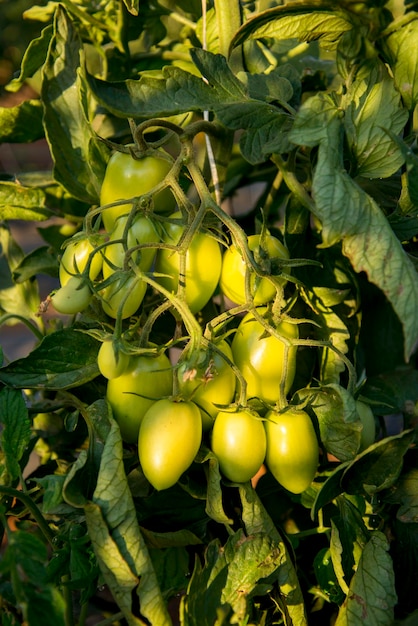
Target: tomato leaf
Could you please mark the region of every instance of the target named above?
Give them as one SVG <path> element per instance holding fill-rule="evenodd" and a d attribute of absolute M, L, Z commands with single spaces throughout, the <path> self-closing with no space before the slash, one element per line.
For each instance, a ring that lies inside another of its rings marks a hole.
<path fill-rule="evenodd" d="M 18 183 L 1 181 L 0 184 L 0 216 L 1 220 L 16 219 L 40 221 L 45 220 L 52 216 L 52 211 L 46 207 L 46 200 L 45 193 L 42 189 L 26 187 Z"/>
<path fill-rule="evenodd" d="M 401 522 L 406 524 L 410 523 L 415 524 L 418 522 L 418 469 L 412 467 L 412 469 L 400 477 L 400 478 L 393 486 L 387 498 L 389 502 L 399 503 L 400 505 L 396 515 L 397 519 Z"/>
<path fill-rule="evenodd" d="M 171 622 L 166 609 L 148 551 L 138 525 L 135 508 L 129 488 L 123 464 L 123 449 L 119 428 L 112 418 L 101 458 L 97 484 L 91 501 L 84 506 L 89 534 L 103 575 L 129 625 L 141 625 L 146 623 L 132 614 L 132 592 L 138 593 L 141 612 L 148 622 L 168 626 Z"/>
<path fill-rule="evenodd" d="M 16 106 L 7 108 L 0 108 L 0 141 L 14 143 L 26 143 L 40 139 L 44 136 L 42 121 L 43 113 L 43 108 L 40 100 L 27 100 Z"/>
<path fill-rule="evenodd" d="M 6 485 L 9 481 L 13 482 L 20 478 L 21 474 L 21 469 L 19 466 L 19 462 L 22 458 L 31 438 L 31 424 L 28 416 L 28 412 L 21 392 L 7 387 L 0 391 L 0 422 L 2 425 L 0 436 L 0 442 L 3 459 L 2 468 L 0 465 L 0 482 Z"/>
<path fill-rule="evenodd" d="M 41 32 L 40 36 L 32 40 L 27 47 L 23 57 L 19 76 L 7 84 L 7 90 L 15 92 L 18 91 L 27 79 L 33 77 L 37 70 L 41 68 L 45 61 L 49 45 L 53 30 L 52 26 L 48 24 Z M 28 128 L 26 128 L 24 132 L 28 132 Z"/>
<path fill-rule="evenodd" d="M 90 113 L 84 81 L 80 68 L 81 41 L 78 34 L 63 7 L 59 6 L 56 12 L 54 24 L 54 33 L 43 70 L 42 97 L 45 109 L 44 120 L 46 135 L 54 162 L 54 171 L 55 179 L 74 196 L 80 200 L 95 203 L 99 202 L 100 189 L 106 163 L 107 149 L 94 133 L 90 121 Z"/>
<path fill-rule="evenodd" d="M 19 264 L 15 268 L 13 274 L 13 279 L 19 284 L 39 274 L 46 274 L 53 277 L 57 277 L 58 275 L 59 265 L 57 257 L 48 246 L 41 246 L 25 256 Z"/>
<path fill-rule="evenodd" d="M 398 435 L 388 437 L 374 444 L 356 458 L 346 469 L 342 478 L 342 487 L 348 494 L 355 494 L 372 495 L 392 486 L 399 477 L 403 464 L 403 458 L 414 438 L 414 430 L 407 430 Z"/>
<path fill-rule="evenodd" d="M 292 141 L 306 145 L 319 145 L 318 161 L 314 174 L 312 192 L 315 202 L 315 213 L 322 223 L 323 247 L 331 246 L 342 239 L 344 255 L 348 257 L 357 274 L 364 271 L 371 282 L 377 285 L 383 292 L 391 303 L 403 326 L 405 360 L 408 360 L 414 348 L 418 335 L 418 319 L 414 312 L 418 306 L 418 275 L 414 267 L 391 228 L 388 221 L 374 200 L 357 185 L 344 169 L 341 163 L 341 134 L 342 128 L 337 107 L 330 96 L 320 94 L 309 99 L 301 109 L 296 119 L 291 134 Z"/>
<path fill-rule="evenodd" d="M 370 400 L 376 408 L 377 414 L 384 415 L 399 412 L 406 412 L 418 402 L 418 371 L 408 366 L 404 366 L 392 371 L 382 373 L 378 375 L 369 377 L 362 388 L 362 394 Z"/>
<path fill-rule="evenodd" d="M 72 328 L 57 331 L 45 337 L 39 345 L 27 357 L 15 360 L 5 367 L 0 369 L 0 381 L 15 388 L 51 389 L 67 389 L 80 385 L 93 379 L 98 376 L 97 355 L 99 347 L 99 343 L 91 337 Z"/>
<path fill-rule="evenodd" d="M 388 552 L 389 547 L 387 539 L 383 533 L 375 531 L 365 546 L 359 561 L 357 570 L 353 576 L 347 597 L 339 611 L 335 626 L 353 626 L 363 622 L 369 624 L 381 626 L 392 626 L 394 618 L 394 607 L 397 601 L 395 586 L 392 560 Z"/>
<path fill-rule="evenodd" d="M 384 50 L 389 58 L 396 86 L 401 94 L 406 107 L 412 111 L 418 101 L 418 61 L 415 55 L 411 53 L 412 48 L 418 43 L 418 21 L 417 14 L 413 12 L 403 18 L 401 22 L 395 22 L 388 30 L 387 36 L 383 38 Z"/>

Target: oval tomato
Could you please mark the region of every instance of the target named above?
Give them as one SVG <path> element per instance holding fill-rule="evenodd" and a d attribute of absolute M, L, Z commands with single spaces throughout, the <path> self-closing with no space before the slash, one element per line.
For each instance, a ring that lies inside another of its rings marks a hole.
<path fill-rule="evenodd" d="M 105 249 L 103 263 L 103 276 L 106 278 L 116 271 L 116 269 L 124 269 L 126 251 L 144 243 L 154 243 L 160 240 L 157 230 L 153 221 L 148 216 L 140 215 L 133 222 L 126 232 L 126 247 L 121 243 L 113 243 L 124 238 L 128 216 L 123 216 L 118 219 L 109 237 L 108 244 Z M 132 255 L 133 262 L 144 271 L 148 271 L 152 265 L 156 253 L 156 249 L 151 247 L 139 250 Z"/>
<path fill-rule="evenodd" d="M 360 447 L 360 451 L 363 451 L 375 442 L 376 434 L 376 427 L 374 415 L 372 410 L 370 406 L 364 402 L 357 400 L 356 403 L 356 408 L 363 426 L 361 433 Z"/>
<path fill-rule="evenodd" d="M 266 433 L 267 447 L 265 460 L 268 468 L 279 483 L 286 489 L 295 494 L 301 493 L 308 488 L 315 476 L 317 470 L 319 457 L 319 447 L 314 427 L 308 414 L 304 411 L 291 408 L 281 413 L 271 410 L 266 415 L 264 424 Z"/>
<path fill-rule="evenodd" d="M 225 477 L 231 481 L 240 483 L 248 481 L 257 473 L 264 461 L 266 450 L 266 436 L 262 421 L 257 415 L 247 409 L 235 412 L 219 412 L 215 419 L 212 434 L 211 447 L 218 460 L 220 468 Z"/>
<path fill-rule="evenodd" d="M 245 290 L 245 280 L 247 264 L 240 252 L 233 244 L 224 253 L 223 257 L 220 281 L 220 287 L 223 293 L 233 302 L 239 304 L 243 304 L 247 301 Z M 255 257 L 264 256 L 271 260 L 276 259 L 289 259 L 289 253 L 287 249 L 276 237 L 269 235 L 263 239 L 263 246 L 260 245 L 261 235 L 257 235 L 248 236 L 248 243 L 249 249 L 255 253 Z M 255 305 L 265 304 L 275 298 L 276 292 L 276 288 L 268 278 L 259 278 L 252 272 L 250 278 L 250 287 Z M 285 279 L 278 277 L 277 279 L 282 286 L 286 283 Z"/>
<path fill-rule="evenodd" d="M 64 286 L 58 289 L 51 298 L 51 301 L 57 312 L 64 314 L 71 314 L 73 315 L 84 310 L 91 303 L 92 295 L 89 285 L 82 276 L 76 275 L 75 276 L 71 276 Z"/>
<path fill-rule="evenodd" d="M 129 356 L 125 353 L 118 349 L 118 347 L 112 339 L 103 341 L 99 349 L 97 360 L 99 371 L 106 379 L 112 379 L 122 375 L 127 368 L 129 363 Z"/>
<path fill-rule="evenodd" d="M 125 319 L 135 314 L 139 308 L 145 295 L 147 284 L 134 274 L 130 272 L 122 273 L 111 283 L 101 290 L 102 304 L 103 311 L 110 317 L 116 319 L 118 314 L 121 310 L 121 318 Z"/>
<path fill-rule="evenodd" d="M 182 362 L 177 370 L 178 384 L 183 397 L 190 399 L 201 408 L 203 431 L 208 430 L 213 424 L 214 420 L 220 409 L 218 405 L 229 405 L 234 397 L 236 385 L 236 376 L 226 360 L 209 346 L 207 350 L 202 348 L 197 356 L 190 362 Z M 228 343 L 223 340 L 216 344 L 217 348 L 231 361 L 233 361 L 232 352 Z"/>
<path fill-rule="evenodd" d="M 72 276 L 82 273 L 86 269 L 90 256 L 94 251 L 95 247 L 91 241 L 87 239 L 78 239 L 69 242 L 64 251 L 60 261 L 59 272 L 60 286 L 64 286 Z M 102 255 L 100 251 L 92 256 L 89 268 L 89 276 L 90 280 L 95 280 L 99 274 L 102 268 Z"/>
<path fill-rule="evenodd" d="M 190 467 L 200 447 L 202 436 L 202 429 L 200 412 L 197 406 L 192 402 L 178 402 L 168 399 L 161 399 L 153 404 L 145 414 L 140 426 L 138 441 L 138 451 L 140 463 L 145 476 L 152 485 L 158 490 L 166 489 L 174 485 L 185 471 Z"/>
<path fill-rule="evenodd" d="M 280 399 L 280 384 L 284 376 L 284 391 L 286 395 L 292 386 L 296 370 L 296 358 L 297 346 L 289 346 L 286 364 L 285 359 L 285 344 L 279 339 L 272 335 L 267 335 L 263 325 L 249 312 L 241 321 L 236 331 L 231 345 L 234 362 L 241 372 L 247 383 L 247 398 L 256 398 L 273 405 Z M 298 339 L 298 325 L 283 320 L 277 327 L 276 331 L 285 338 L 292 339 Z M 261 316 L 265 314 L 267 309 L 262 306 L 259 310 Z"/>
<path fill-rule="evenodd" d="M 171 362 L 165 354 L 158 355 L 142 355 L 134 357 L 130 357 L 128 366 L 122 376 L 108 380 L 106 396 L 111 407 L 115 418 L 119 425 L 122 437 L 126 443 L 136 443 L 138 439 L 139 427 L 145 413 L 155 402 L 165 396 L 171 395 L 173 378 Z"/>
<path fill-rule="evenodd" d="M 134 198 L 148 193 L 163 180 L 171 168 L 170 162 L 164 158 L 159 158 L 155 156 L 146 156 L 135 160 L 130 154 L 121 152 L 114 152 L 109 159 L 102 184 L 100 200 L 102 206 L 122 200 Z M 102 211 L 102 220 L 107 233 L 112 231 L 116 220 L 119 216 L 128 214 L 132 208 L 132 202 L 125 204 L 112 206 Z M 157 212 L 170 213 L 176 204 L 171 191 L 167 188 L 154 196 L 154 207 Z"/>
<path fill-rule="evenodd" d="M 211 298 L 217 286 L 221 272 L 222 256 L 219 244 L 211 235 L 198 231 L 194 236 L 186 253 L 185 286 L 185 298 L 190 310 L 194 313 L 200 311 Z M 155 276 L 156 281 L 173 294 L 177 292 L 179 281 L 179 254 L 173 250 L 161 249 L 157 251 L 155 271 L 167 276 Z M 177 245 L 185 227 L 179 224 L 168 223 L 165 228 L 164 242 L 173 245 Z M 177 220 L 181 217 L 181 213 L 175 213 L 169 217 Z"/>

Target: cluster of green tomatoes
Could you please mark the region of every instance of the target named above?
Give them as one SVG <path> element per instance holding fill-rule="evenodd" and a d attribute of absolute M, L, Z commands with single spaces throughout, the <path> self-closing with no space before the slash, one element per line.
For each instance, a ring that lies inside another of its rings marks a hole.
<path fill-rule="evenodd" d="M 275 277 L 259 276 L 248 267 L 248 252 L 261 262 L 288 259 L 288 251 L 279 239 L 268 234 L 246 236 L 246 254 L 233 239 L 223 246 L 215 230 L 203 224 L 190 236 L 187 212 L 178 211 L 172 191 L 161 185 L 171 168 L 170 161 L 155 155 L 137 159 L 125 152 L 115 152 L 109 160 L 101 192 L 100 232 L 78 234 L 67 241 L 60 262 L 60 288 L 51 297 L 52 304 L 59 313 L 75 314 L 87 308 L 94 298 L 99 302 L 112 330 L 103 334 L 98 356 L 98 368 L 107 381 L 107 398 L 126 445 L 138 445 L 139 462 L 145 477 L 158 491 L 173 486 L 194 461 L 203 441 L 207 442 L 218 461 L 221 472 L 227 480 L 237 483 L 249 481 L 266 466 L 282 486 L 293 493 L 301 493 L 310 485 L 317 471 L 319 455 L 318 439 L 311 417 L 304 409 L 287 404 L 286 399 L 295 378 L 298 331 L 297 320 L 285 315 L 276 316 L 272 304 L 286 280 L 279 272 Z M 174 310 L 179 324 L 187 328 L 180 358 L 173 360 L 173 352 L 146 341 L 138 351 L 126 339 L 133 336 L 128 320 L 138 318 L 145 293 L 156 295 L 154 310 L 150 310 L 145 326 L 151 326 L 157 315 L 167 310 Z M 201 332 L 198 314 L 216 294 L 230 305 Z M 152 212 L 135 206 L 132 199 L 153 189 Z M 227 331 L 230 320 L 236 320 L 232 330 Z M 249 293 L 252 306 L 247 307 Z"/>

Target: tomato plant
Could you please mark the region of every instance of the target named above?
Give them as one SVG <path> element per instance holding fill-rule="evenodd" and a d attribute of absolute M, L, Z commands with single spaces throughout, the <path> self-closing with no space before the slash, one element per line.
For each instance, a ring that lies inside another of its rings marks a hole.
<path fill-rule="evenodd" d="M 211 443 L 212 450 L 217 458 L 222 472 L 227 479 L 238 483 L 249 481 L 259 470 L 264 460 L 266 452 L 266 436 L 262 422 L 259 416 L 247 410 L 232 412 L 219 412 L 215 419 L 212 432 Z"/>
<path fill-rule="evenodd" d="M 197 406 L 192 402 L 178 402 L 167 399 L 161 399 L 154 403 L 146 412 L 140 424 L 138 443 L 138 452 L 141 466 L 147 479 L 158 490 L 166 489 L 175 485 L 183 473 L 189 468 L 196 456 L 200 446 L 202 435 L 202 426 L 200 412 Z"/>
<path fill-rule="evenodd" d="M 416 620 L 417 525 L 418 323 L 418 213 L 417 82 L 418 4 L 412 1 L 274 0 L 193 2 L 124 0 L 0 4 L 0 197 L 0 458 L 1 618 L 7 625 L 68 626 L 115 622 L 157 626 L 268 625 L 319 626 L 367 623 L 392 626 Z"/>

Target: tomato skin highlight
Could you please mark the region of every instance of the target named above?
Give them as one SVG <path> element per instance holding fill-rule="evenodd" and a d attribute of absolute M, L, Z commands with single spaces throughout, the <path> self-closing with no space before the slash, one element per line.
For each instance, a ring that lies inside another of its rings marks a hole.
<path fill-rule="evenodd" d="M 210 235 L 199 231 L 193 238 L 186 255 L 185 296 L 186 301 L 192 313 L 196 313 L 202 309 L 212 296 L 218 284 L 221 272 L 222 258 L 221 250 L 217 241 Z M 175 251 L 168 249 L 159 249 L 156 258 L 155 271 L 168 276 L 155 276 L 155 280 L 172 293 L 177 293 L 179 281 L 179 254 Z M 179 224 L 167 223 L 165 227 L 166 233 L 163 237 L 164 242 L 173 245 L 177 245 L 185 227 Z M 169 217 L 176 219 L 181 217 L 181 213 L 175 213 Z"/>
<path fill-rule="evenodd" d="M 223 293 L 233 302 L 239 304 L 244 304 L 246 301 L 245 284 L 245 279 L 247 264 L 240 252 L 233 244 L 224 253 L 223 257 L 220 281 L 220 287 Z M 257 284 L 256 274 L 252 273 L 250 279 L 250 286 L 255 305 L 261 305 L 273 300 L 276 294 L 276 287 L 266 278 L 261 278 Z M 265 252 L 270 259 L 276 258 L 289 259 L 289 253 L 286 247 L 274 236 L 268 235 L 264 241 Z M 250 235 L 248 238 L 248 245 L 250 250 L 254 252 L 260 250 L 260 243 L 261 235 Z M 278 280 L 283 286 L 287 281 L 279 277 Z"/>
<path fill-rule="evenodd" d="M 145 476 L 152 485 L 158 490 L 166 489 L 174 485 L 185 471 L 190 467 L 200 447 L 202 436 L 202 429 L 200 411 L 193 402 L 178 402 L 168 399 L 161 399 L 153 404 L 145 414 L 140 426 L 138 440 L 138 451 L 140 463 Z"/>
<path fill-rule="evenodd" d="M 279 339 L 271 334 L 267 336 L 263 325 L 249 312 L 241 321 L 234 336 L 231 346 L 234 362 L 242 374 L 247 383 L 247 398 L 253 397 L 274 405 L 280 398 L 280 384 L 283 375 L 285 379 L 284 391 L 286 395 L 292 386 L 296 371 L 296 360 L 297 346 L 290 346 L 288 350 L 287 365 L 285 372 L 285 344 Z M 283 320 L 276 329 L 279 334 L 288 339 L 298 339 L 298 325 Z M 263 316 L 267 309 L 261 306 L 258 312 Z"/>
<path fill-rule="evenodd" d="M 154 156 L 147 156 L 135 160 L 130 154 L 121 152 L 114 152 L 108 161 L 101 189 L 100 202 L 102 206 L 121 200 L 128 199 L 146 194 L 163 180 L 171 168 L 171 164 L 168 160 Z M 102 211 L 102 221 L 107 232 L 111 232 L 118 217 L 130 213 L 133 203 L 127 203 L 110 207 Z M 167 188 L 154 196 L 154 210 L 159 213 L 169 213 L 174 209 L 175 201 L 171 191 Z"/>
<path fill-rule="evenodd" d="M 129 356 L 117 349 L 117 347 L 111 339 L 109 340 L 105 340 L 100 346 L 97 358 L 98 366 L 100 372 L 105 378 L 110 379 L 116 378 L 122 375 L 127 368 L 129 363 Z"/>
<path fill-rule="evenodd" d="M 356 408 L 363 426 L 361 433 L 360 447 L 359 452 L 363 451 L 375 442 L 376 434 L 376 427 L 374 415 L 372 410 L 370 406 L 366 403 L 360 400 L 356 400 Z"/>
<path fill-rule="evenodd" d="M 95 250 L 94 246 L 88 239 L 78 240 L 79 239 L 69 242 L 64 251 L 60 261 L 59 272 L 60 286 L 64 286 L 72 276 L 83 273 L 86 268 L 90 254 Z M 101 252 L 97 252 L 92 258 L 89 269 L 89 277 L 92 281 L 96 279 L 102 268 L 102 256 Z"/>
<path fill-rule="evenodd" d="M 234 397 L 236 386 L 236 378 L 234 372 L 223 357 L 216 352 L 202 349 L 199 354 L 196 367 L 196 374 L 194 378 L 188 376 L 188 362 L 183 362 L 177 370 L 179 389 L 183 397 L 192 399 L 201 409 L 203 430 L 207 431 L 212 427 L 214 420 L 220 409 L 217 405 L 227 405 L 231 403 Z M 215 345 L 233 362 L 232 352 L 228 343 L 223 340 Z M 196 364 L 196 360 L 192 362 Z"/>
<path fill-rule="evenodd" d="M 319 460 L 319 446 L 314 427 L 308 414 L 304 411 L 291 408 L 281 414 L 271 409 L 266 415 L 264 424 L 267 444 L 265 461 L 268 468 L 278 482 L 286 489 L 292 493 L 297 494 L 301 493 L 309 487 L 316 474 Z"/>
<path fill-rule="evenodd" d="M 151 355 L 142 355 L 130 358 L 129 366 L 122 375 L 108 381 L 106 397 L 112 409 L 114 418 L 118 422 L 123 440 L 127 443 L 137 443 L 140 424 L 147 410 L 158 400 L 165 396 L 169 396 L 172 392 L 173 378 L 172 367 L 169 359 L 164 353 L 157 356 Z"/>
<path fill-rule="evenodd" d="M 92 295 L 89 285 L 81 275 L 70 276 L 68 281 L 60 288 L 59 288 L 51 298 L 51 301 L 57 312 L 64 314 L 71 314 L 73 315 L 82 311 L 91 303 Z"/>
<path fill-rule="evenodd" d="M 247 482 L 258 472 L 264 461 L 266 450 L 266 434 L 261 420 L 256 414 L 246 409 L 235 412 L 219 412 L 217 416 L 213 427 L 211 443 L 212 450 L 218 460 L 221 471 L 228 480 L 240 483 Z"/>

